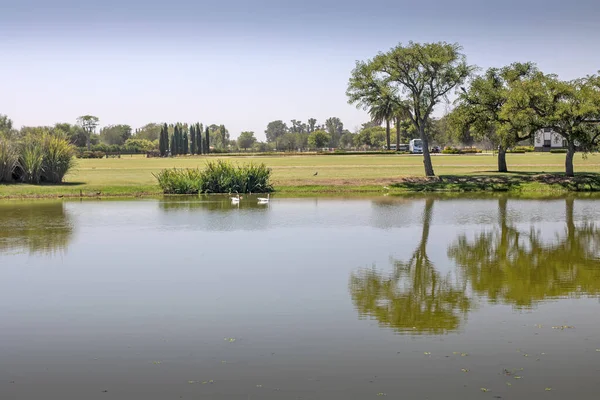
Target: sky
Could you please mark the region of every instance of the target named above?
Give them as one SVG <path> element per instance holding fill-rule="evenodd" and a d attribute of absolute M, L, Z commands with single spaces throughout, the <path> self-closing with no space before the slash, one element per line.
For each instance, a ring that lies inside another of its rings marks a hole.
<path fill-rule="evenodd" d="M 461 44 L 469 62 L 483 69 L 519 61 L 533 61 L 545 72 L 558 74 L 561 79 L 572 79 L 600 71 L 600 3 L 596 0 L 505 0 L 498 2 L 467 0 L 432 0 L 420 2 L 401 0 L 356 1 L 308 0 L 301 1 L 249 0 L 210 1 L 196 0 L 95 0 L 0 0 L 0 114 L 7 114 L 17 127 L 25 125 L 52 125 L 57 122 L 74 122 L 78 116 L 88 114 L 99 116 L 101 125 L 128 124 L 136 129 L 150 122 L 201 122 L 205 124 L 225 124 L 233 138 L 247 130 L 254 131 L 258 139 L 264 139 L 264 131 L 269 121 L 316 118 L 321 124 L 330 116 L 339 116 L 347 129 L 353 130 L 369 119 L 366 113 L 347 103 L 345 92 L 349 76 L 356 60 L 365 60 L 400 43 L 444 41 Z M 436 113 L 443 113 L 448 107 L 441 107 Z"/>

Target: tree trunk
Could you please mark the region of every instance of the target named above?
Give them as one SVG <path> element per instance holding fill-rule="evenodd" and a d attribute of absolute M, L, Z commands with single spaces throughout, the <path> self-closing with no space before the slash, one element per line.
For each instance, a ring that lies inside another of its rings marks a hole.
<path fill-rule="evenodd" d="M 388 119 L 386 119 L 386 143 L 388 152 L 391 148 L 390 127 L 390 120 Z"/>
<path fill-rule="evenodd" d="M 430 151 L 429 150 L 428 139 L 425 133 L 424 127 L 422 125 L 419 129 L 420 133 L 420 137 L 422 141 L 423 156 L 423 160 L 425 172 L 426 177 L 430 177 L 435 176 L 431 159 Z"/>
<path fill-rule="evenodd" d="M 499 146 L 498 149 L 498 172 L 508 172 L 506 160 L 506 150 L 503 146 Z"/>
<path fill-rule="evenodd" d="M 568 145 L 568 147 L 566 156 L 565 165 L 566 176 L 573 177 L 574 173 L 573 160 L 575 152 L 575 146 L 573 142 L 569 140 Z"/>
<path fill-rule="evenodd" d="M 398 116 L 396 119 L 396 151 L 399 151 L 400 139 L 401 130 L 400 125 L 400 119 Z"/>

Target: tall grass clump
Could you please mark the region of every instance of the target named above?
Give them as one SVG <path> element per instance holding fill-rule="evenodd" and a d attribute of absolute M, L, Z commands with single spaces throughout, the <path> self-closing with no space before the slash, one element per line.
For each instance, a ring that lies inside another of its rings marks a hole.
<path fill-rule="evenodd" d="M 172 169 L 164 169 L 157 174 L 153 174 L 157 180 L 159 185 L 165 194 L 197 194 L 200 192 L 201 182 L 201 172 L 197 169 L 180 169 L 174 168 Z"/>
<path fill-rule="evenodd" d="M 40 139 L 29 135 L 28 137 L 26 137 L 21 145 L 18 164 L 21 170 L 22 175 L 21 176 L 22 181 L 31 184 L 36 184 L 40 183 L 43 171 L 44 151 L 43 145 Z"/>
<path fill-rule="evenodd" d="M 8 138 L 0 135 L 0 182 L 8 182 L 12 181 L 12 175 L 14 170 L 18 163 L 19 159 L 18 151 Z"/>
<path fill-rule="evenodd" d="M 166 169 L 154 175 L 159 185 L 165 194 L 186 194 L 209 193 L 266 193 L 274 190 L 270 182 L 271 170 L 263 164 L 249 164 L 237 166 L 222 160 L 208 162 L 204 170 L 192 169 Z"/>
<path fill-rule="evenodd" d="M 43 139 L 44 158 L 43 161 L 43 177 L 45 181 L 52 183 L 61 183 L 69 170 L 73 168 L 74 164 L 74 146 L 68 142 L 65 138 L 59 136 L 47 135 Z"/>

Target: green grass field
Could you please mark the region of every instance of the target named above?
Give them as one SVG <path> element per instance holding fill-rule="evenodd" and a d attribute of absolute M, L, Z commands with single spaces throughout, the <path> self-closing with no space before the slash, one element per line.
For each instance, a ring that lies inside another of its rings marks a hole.
<path fill-rule="evenodd" d="M 263 162 L 273 170 L 272 182 L 278 192 L 356 192 L 381 191 L 383 186 L 391 186 L 393 191 L 427 190 L 422 183 L 412 186 L 402 183 L 408 177 L 423 177 L 422 155 L 307 155 L 305 156 L 225 157 L 210 156 L 211 161 L 218 158 L 230 160 L 234 163 Z M 85 196 L 102 195 L 144 195 L 161 194 L 153 174 L 165 168 L 187 168 L 204 167 L 207 157 L 147 158 L 140 156 L 125 156 L 119 159 L 85 159 L 77 160 L 76 168 L 66 178 L 65 184 L 36 186 L 20 184 L 0 185 L 0 197 L 26 197 L 79 196 L 80 190 Z M 433 155 L 433 161 L 436 174 L 442 178 L 462 176 L 467 177 L 508 179 L 515 182 L 534 174 L 564 173 L 564 154 L 528 153 L 507 155 L 509 170 L 514 172 L 505 175 L 496 173 L 496 157 L 490 154 L 470 155 Z M 591 154 L 584 158 L 578 153 L 575 160 L 576 173 L 600 174 L 600 154 Z M 460 184 L 455 178 L 452 184 L 446 184 L 441 190 L 460 190 Z M 520 189 L 542 190 L 540 184 L 527 183 L 527 187 L 520 184 Z"/>

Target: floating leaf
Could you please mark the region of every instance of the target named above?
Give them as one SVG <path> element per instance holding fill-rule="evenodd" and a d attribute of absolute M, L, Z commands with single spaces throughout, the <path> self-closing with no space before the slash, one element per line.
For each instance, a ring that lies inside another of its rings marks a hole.
<path fill-rule="evenodd" d="M 431 352 L 424 352 L 425 355 L 431 355 Z"/>
<path fill-rule="evenodd" d="M 153 361 L 152 363 L 155 365 L 157 365 L 161 364 L 161 361 Z"/>
<path fill-rule="evenodd" d="M 382 392 L 378 393 L 377 392 L 377 396 L 387 396 L 387 394 Z"/>
<path fill-rule="evenodd" d="M 550 391 L 553 389 L 548 387 L 547 387 L 546 386 L 545 391 Z"/>
<path fill-rule="evenodd" d="M 453 352 L 454 355 L 462 354 L 460 352 Z"/>
<path fill-rule="evenodd" d="M 512 384 L 510 382 L 506 382 L 507 387 L 508 386 L 512 386 Z"/>
<path fill-rule="evenodd" d="M 208 382 L 207 381 L 203 381 L 202 384 L 207 384 Z"/>
<path fill-rule="evenodd" d="M 514 379 L 520 379 L 523 377 L 519 376 L 514 376 Z"/>
<path fill-rule="evenodd" d="M 461 371 L 467 373 L 465 372 L 469 372 L 469 369 L 462 368 Z"/>
<path fill-rule="evenodd" d="M 528 354 L 525 354 L 522 356 L 527 357 L 528 357 Z"/>
<path fill-rule="evenodd" d="M 188 381 L 188 384 L 194 384 L 197 382 L 195 381 L 192 380 Z"/>
<path fill-rule="evenodd" d="M 461 353 L 461 357 L 465 357 L 468 356 L 468 353 Z"/>
<path fill-rule="evenodd" d="M 479 389 L 483 392 L 489 392 L 490 390 L 486 388 L 481 388 Z"/>
<path fill-rule="evenodd" d="M 543 328 L 543 325 L 541 324 L 536 324 L 535 327 L 538 328 Z"/>

